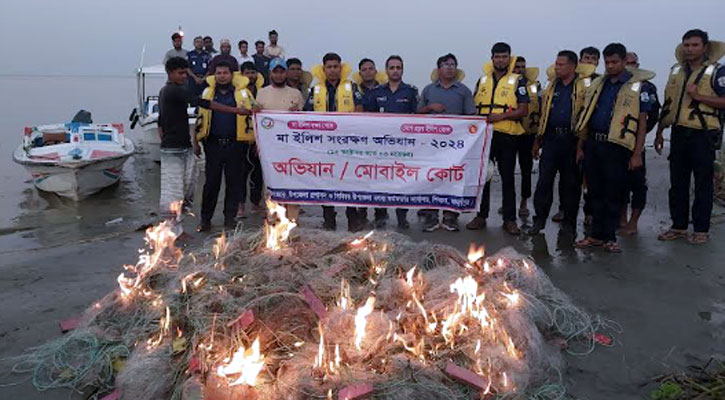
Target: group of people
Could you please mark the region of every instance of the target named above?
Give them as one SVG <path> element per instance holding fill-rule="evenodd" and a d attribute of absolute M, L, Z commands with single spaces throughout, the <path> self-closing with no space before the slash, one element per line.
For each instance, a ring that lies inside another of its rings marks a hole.
<path fill-rule="evenodd" d="M 574 244 L 580 248 L 599 246 L 612 253 L 621 252 L 616 234 L 636 234 L 638 220 L 645 206 L 647 189 L 644 151 L 645 135 L 656 128 L 655 150 L 662 154 L 664 129 L 671 128 L 669 201 L 672 226 L 658 237 L 662 240 L 687 239 L 693 245 L 708 242 L 713 198 L 714 153 L 721 145 L 725 104 L 725 71 L 717 62 L 725 53 L 725 43 L 710 41 L 706 32 L 695 28 L 685 33 L 676 50 L 677 63 L 672 67 L 661 103 L 652 80 L 655 73 L 639 68 L 638 56 L 619 43 L 608 44 L 602 52 L 589 46 L 578 53 L 566 49 L 557 53 L 554 64 L 546 70 L 547 84 L 542 89 L 536 68 L 528 68 L 524 57 L 514 56 L 508 43 L 496 42 L 473 91 L 462 82 L 463 74 L 453 53 L 439 56 L 429 84 L 421 90 L 403 81 L 404 61 L 399 55 L 387 57 L 382 74 L 372 59 L 361 59 L 357 73 L 335 53 L 325 53 L 321 63 L 307 74 L 298 58 L 283 59 L 284 51 L 277 43 L 277 31 L 269 32 L 270 46 L 257 42 L 254 60 L 238 62 L 230 53 L 230 41 L 222 40 L 222 53 L 200 65 L 197 56 L 214 49 L 199 38 L 185 59 L 172 52 L 182 47 L 177 37 L 165 63 L 170 82 L 160 91 L 160 128 L 162 136 L 162 196 L 172 190 L 177 198 L 189 200 L 189 183 L 177 178 L 164 182 L 170 174 L 181 178 L 189 175 L 191 153 L 200 154 L 199 141 L 205 146 L 206 164 L 200 231 L 209 230 L 223 174 L 226 184 L 224 223 L 231 228 L 243 213 L 248 185 L 252 204 L 259 208 L 263 184 L 250 116 L 258 110 L 300 110 L 312 112 L 377 112 L 403 114 L 479 115 L 486 118 L 494 130 L 490 155 L 499 172 L 502 190 L 503 231 L 516 236 L 522 232 L 516 218 L 529 216 L 528 200 L 532 195 L 531 173 L 534 159 L 539 159 L 539 176 L 533 192 L 533 223 L 524 233 L 537 236 L 545 227 L 553 204 L 555 179 L 559 174 L 559 209 L 552 219 L 561 223 L 562 232 L 575 238 L 579 209 L 583 199 L 585 236 Z M 346 207 L 349 231 L 385 227 L 389 217 L 386 209 L 374 209 L 374 221 L 368 221 L 368 208 Z M 418 211 L 425 231 L 459 231 L 458 213 L 428 209 Z M 480 211 L 465 227 L 474 230 L 486 228 L 490 209 L 490 181 L 483 189 Z M 188 103 L 201 109 L 197 132 L 190 134 L 185 112 Z M 323 229 L 336 230 L 335 207 L 324 206 Z M 405 209 L 395 209 L 398 228 L 410 228 Z M 693 232 L 689 232 L 691 175 L 695 181 L 695 197 L 692 206 Z M 515 176 L 517 162 L 521 172 L 521 197 L 517 203 Z M 299 206 L 288 205 L 288 214 L 293 220 L 298 218 Z M 604 75 L 595 72 L 601 58 L 605 65 Z M 246 56 L 246 41 L 239 41 L 240 55 Z"/>

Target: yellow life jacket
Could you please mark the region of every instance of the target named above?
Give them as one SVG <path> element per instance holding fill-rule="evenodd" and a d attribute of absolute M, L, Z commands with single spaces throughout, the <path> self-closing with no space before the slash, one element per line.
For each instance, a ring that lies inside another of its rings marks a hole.
<path fill-rule="evenodd" d="M 234 89 L 234 95 L 236 106 L 251 109 L 253 100 L 253 96 L 247 87 L 249 82 L 247 77 L 242 76 L 240 72 L 234 72 L 232 82 Z M 237 115 L 236 132 L 236 137 L 237 141 L 248 142 L 254 142 L 255 140 L 251 116 Z M 196 127 L 196 132 L 197 140 L 201 141 L 206 138 L 209 134 L 213 112 L 209 109 L 204 108 L 200 108 L 200 116 L 197 120 Z M 215 77 L 211 75 L 206 78 L 208 85 L 202 94 L 202 99 L 213 100 L 215 92 Z M 262 83 L 264 79 L 259 73 L 257 81 L 259 81 L 261 77 Z"/>
<path fill-rule="evenodd" d="M 713 81 L 715 73 L 720 66 L 717 62 L 725 53 L 725 42 L 709 41 L 704 64 L 692 71 L 688 77 L 686 73 L 687 66 L 684 62 L 682 44 L 678 45 L 675 54 L 678 62 L 672 67 L 665 90 L 665 97 L 660 117 L 660 124 L 667 127 L 674 125 L 701 130 L 722 130 L 722 122 L 719 110 L 692 99 L 685 90 L 687 85 L 696 84 L 698 94 L 709 96 L 717 96 L 713 88 Z"/>
<path fill-rule="evenodd" d="M 530 101 L 528 105 L 528 112 L 521 122 L 526 134 L 534 134 L 538 133 L 541 111 L 540 107 L 541 85 L 538 80 L 539 72 L 539 68 L 533 67 L 529 68 L 526 68 L 525 74 L 527 91 L 529 96 Z"/>
<path fill-rule="evenodd" d="M 512 55 L 510 57 L 511 61 L 507 73 L 501 77 L 494 90 L 494 83 L 493 74 L 494 70 L 492 62 L 487 62 L 483 67 L 483 74 L 479 81 L 474 100 L 479 115 L 486 116 L 493 114 L 500 114 L 506 112 L 511 109 L 515 109 L 519 106 L 516 93 L 520 76 L 512 72 L 515 65 L 516 56 Z M 493 123 L 493 130 L 514 135 L 523 134 L 525 131 L 520 120 L 504 120 Z"/>
<path fill-rule="evenodd" d="M 612 113 L 608 135 L 608 141 L 623 146 L 632 151 L 635 147 L 637 134 L 639 126 L 640 102 L 641 87 L 644 80 L 650 80 L 655 76 L 654 72 L 638 69 L 627 69 L 632 75 L 620 89 L 617 95 Z M 605 81 L 607 75 L 598 77 L 594 80 L 591 87 L 586 91 L 583 109 L 575 130 L 585 140 L 589 134 L 588 123 L 595 109 Z"/>
<path fill-rule="evenodd" d="M 353 88 L 353 82 L 347 79 L 351 71 L 351 69 L 348 64 L 344 63 L 342 65 L 341 78 L 336 91 L 337 112 L 354 112 L 355 108 Z M 313 88 L 313 109 L 317 112 L 324 112 L 328 111 L 328 95 L 325 75 L 322 65 L 317 65 L 312 68 L 311 73 L 317 78 L 317 82 Z"/>
<path fill-rule="evenodd" d="M 591 76 L 597 68 L 593 65 L 579 63 L 575 71 L 574 85 L 572 93 L 571 128 L 573 133 L 578 118 L 583 107 L 586 90 L 592 85 L 592 81 Z M 548 123 L 556 85 L 558 81 L 555 71 L 554 64 L 547 69 L 548 83 L 542 94 L 541 105 L 541 117 L 538 129 L 538 134 L 541 135 L 545 134 Z"/>

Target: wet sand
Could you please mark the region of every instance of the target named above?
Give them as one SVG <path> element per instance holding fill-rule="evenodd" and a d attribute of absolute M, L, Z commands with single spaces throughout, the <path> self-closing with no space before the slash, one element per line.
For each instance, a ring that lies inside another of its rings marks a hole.
<path fill-rule="evenodd" d="M 447 243 L 465 252 L 470 241 L 485 244 L 489 253 L 506 246 L 513 246 L 522 253 L 531 255 L 550 276 L 554 283 L 586 310 L 617 322 L 623 330 L 611 348 L 598 346 L 593 354 L 583 357 L 566 356 L 569 364 L 564 377 L 570 395 L 578 399 L 639 399 L 647 397 L 653 385 L 645 385 L 655 376 L 680 370 L 691 364 L 703 364 L 713 355 L 725 356 L 725 250 L 723 246 L 725 210 L 715 206 L 711 243 L 703 246 L 692 246 L 683 241 L 664 243 L 655 240 L 658 232 L 669 225 L 667 202 L 668 174 L 665 158 L 648 151 L 649 201 L 641 220 L 639 235 L 620 239 L 624 252 L 616 256 L 599 250 L 575 250 L 567 240 L 557 238 L 558 224 L 549 222 L 544 237 L 512 237 L 502 232 L 500 215 L 493 213 L 486 230 L 476 231 L 422 233 L 413 210 L 409 216 L 413 226 L 408 232 L 413 239 Z M 137 227 L 152 220 L 158 192 L 154 184 L 158 179 L 158 166 L 138 156 L 127 164 L 122 183 L 95 196 L 91 206 L 64 202 L 51 195 L 39 194 L 27 184 L 22 196 L 20 216 L 0 232 L 0 356 L 5 357 L 20 354 L 24 349 L 60 336 L 58 321 L 76 315 L 108 292 L 118 288 L 115 279 L 125 263 L 134 263 L 143 238 Z M 68 390 L 36 391 L 25 376 L 2 377 L 2 383 L 24 381 L 14 386 L 0 387 L 0 399 L 69 399 Z M 188 245 L 192 249 L 213 239 L 220 232 L 221 212 L 217 210 L 215 233 L 204 235 L 194 233 Z M 321 223 L 320 207 L 307 207 L 300 223 L 315 227 Z M 495 183 L 491 208 L 496 209 L 500 203 L 500 183 Z M 243 222 L 246 227 L 260 226 L 261 216 L 251 216 Z M 196 221 L 188 217 L 185 223 L 186 232 L 193 232 Z M 338 212 L 338 227 L 345 228 L 344 212 Z M 108 226 L 105 222 L 123 216 L 124 222 Z M 474 214 L 461 215 L 461 223 L 469 221 Z"/>

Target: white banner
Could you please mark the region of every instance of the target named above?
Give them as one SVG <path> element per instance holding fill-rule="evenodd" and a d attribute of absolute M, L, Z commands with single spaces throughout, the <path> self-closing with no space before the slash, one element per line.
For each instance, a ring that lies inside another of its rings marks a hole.
<path fill-rule="evenodd" d="M 280 203 L 383 207 L 428 208 L 462 211 L 477 210 L 483 185 L 485 185 L 492 132 L 490 126 L 481 118 L 457 116 L 426 116 L 370 113 L 333 113 L 265 112 L 255 114 L 255 130 L 265 182 L 272 199 Z"/>

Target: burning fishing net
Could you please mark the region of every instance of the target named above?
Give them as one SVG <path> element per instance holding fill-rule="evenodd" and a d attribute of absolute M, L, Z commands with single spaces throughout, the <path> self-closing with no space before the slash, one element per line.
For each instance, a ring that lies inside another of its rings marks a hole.
<path fill-rule="evenodd" d="M 368 396 L 381 399 L 518 398 L 553 399 L 565 396 L 560 372 L 564 366 L 563 353 L 586 354 L 594 348 L 597 331 L 608 328 L 603 321 L 578 309 L 531 260 L 508 249 L 487 257 L 483 248 L 471 247 L 467 256 L 448 246 L 412 242 L 408 237 L 390 232 L 351 236 L 298 228 L 284 216 L 284 209 L 270 203 L 271 219 L 261 231 L 237 231 L 228 238 L 220 235 L 206 250 L 185 254 L 173 245 L 177 234 L 171 221 L 147 230 L 148 250 L 118 277 L 119 288 L 86 311 L 82 326 L 61 339 L 31 350 L 16 367 L 16 372 L 32 371 L 37 389 L 69 387 L 95 398 L 117 387 L 124 399 L 199 399 L 256 398 L 260 399 L 357 398 Z"/>

